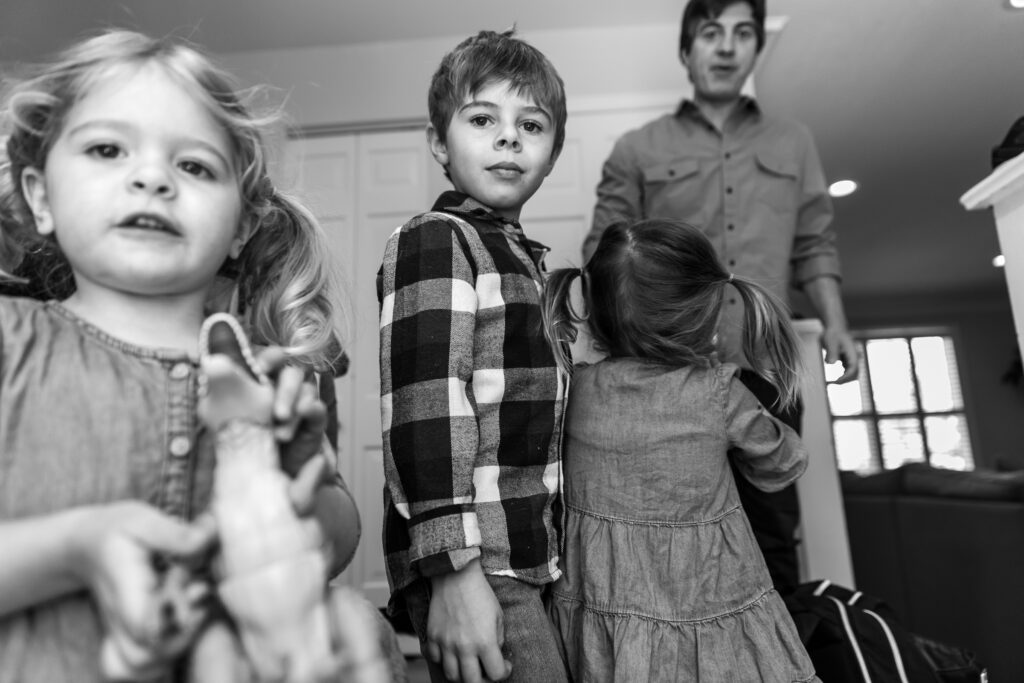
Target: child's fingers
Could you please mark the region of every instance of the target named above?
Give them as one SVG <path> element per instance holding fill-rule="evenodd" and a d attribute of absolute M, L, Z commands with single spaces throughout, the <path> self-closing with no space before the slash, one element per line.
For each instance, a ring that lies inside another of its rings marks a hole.
<path fill-rule="evenodd" d="M 298 473 L 289 486 L 289 496 L 294 510 L 300 517 L 312 514 L 315 505 L 317 489 L 327 480 L 327 462 L 323 456 L 318 455 L 311 458 L 304 463 Z"/>

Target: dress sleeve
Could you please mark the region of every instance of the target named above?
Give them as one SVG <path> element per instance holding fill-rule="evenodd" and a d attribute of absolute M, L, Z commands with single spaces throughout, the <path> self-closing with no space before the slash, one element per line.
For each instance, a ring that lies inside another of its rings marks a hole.
<path fill-rule="evenodd" d="M 632 145 L 627 136 L 617 141 L 610 155 L 603 165 L 601 178 L 597 187 L 597 201 L 593 213 L 592 226 L 583 244 L 583 258 L 585 263 L 595 249 L 605 229 L 614 223 L 624 220 L 633 221 L 643 217 L 643 178 L 641 169 L 637 163 Z"/>
<path fill-rule="evenodd" d="M 769 413 L 735 375 L 736 366 L 720 366 L 718 378 L 723 384 L 725 422 L 731 456 L 740 471 L 753 485 L 762 490 L 771 492 L 781 490 L 796 480 L 806 469 L 808 456 L 802 441 L 796 432 Z"/>
<path fill-rule="evenodd" d="M 480 536 L 473 500 L 473 475 L 479 440 L 475 405 L 470 395 L 477 303 L 473 261 L 457 228 L 444 220 L 432 218 L 408 223 L 388 239 L 379 278 L 381 410 L 386 484 L 399 515 L 407 519 L 410 541 L 409 560 L 424 577 L 458 570 L 480 555 Z"/>
<path fill-rule="evenodd" d="M 833 219 L 833 206 L 828 192 L 824 174 L 814 141 L 809 130 L 801 127 L 802 136 L 798 161 L 801 175 L 799 180 L 801 193 L 791 257 L 794 283 L 801 287 L 809 280 L 825 276 L 840 278 L 840 270 Z"/>

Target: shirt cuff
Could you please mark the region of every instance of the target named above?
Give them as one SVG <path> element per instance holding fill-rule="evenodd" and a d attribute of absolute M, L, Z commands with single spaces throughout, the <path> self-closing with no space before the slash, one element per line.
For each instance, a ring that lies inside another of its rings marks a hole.
<path fill-rule="evenodd" d="M 464 506 L 456 505 L 434 510 L 411 518 L 409 526 L 410 542 L 410 560 L 421 575 L 427 576 L 458 571 L 471 561 L 480 556 L 480 536 L 476 512 L 471 505 Z"/>
<path fill-rule="evenodd" d="M 831 277 L 841 281 L 841 276 L 839 266 L 838 259 L 828 258 L 822 258 L 796 264 L 793 275 L 794 282 L 801 288 L 808 282 L 819 277 Z"/>

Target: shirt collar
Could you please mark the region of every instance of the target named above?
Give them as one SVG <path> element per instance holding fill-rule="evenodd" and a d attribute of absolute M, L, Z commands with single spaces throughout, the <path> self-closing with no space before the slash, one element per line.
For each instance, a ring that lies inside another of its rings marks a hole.
<path fill-rule="evenodd" d="M 521 225 L 518 221 L 509 220 L 496 214 L 489 208 L 466 194 L 454 190 L 450 190 L 441 194 L 433 205 L 432 210 L 457 214 L 484 223 L 490 223 L 511 234 L 518 240 L 522 241 L 527 248 L 533 261 L 540 270 L 544 270 L 543 261 L 545 256 L 550 250 L 546 245 L 526 237 Z"/>
<path fill-rule="evenodd" d="M 744 117 L 759 118 L 762 112 L 756 100 L 745 95 L 741 95 L 734 115 Z M 690 117 L 707 124 L 707 120 L 692 99 L 686 98 L 678 105 L 675 115 L 678 118 Z"/>

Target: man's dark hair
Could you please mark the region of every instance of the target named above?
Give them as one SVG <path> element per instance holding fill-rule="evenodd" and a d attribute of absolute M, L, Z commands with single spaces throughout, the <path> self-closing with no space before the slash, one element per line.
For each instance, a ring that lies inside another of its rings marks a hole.
<path fill-rule="evenodd" d="M 482 31 L 459 44 L 443 58 L 431 81 L 428 93 L 428 109 L 430 120 L 441 142 L 445 142 L 447 130 L 453 115 L 468 97 L 495 82 L 507 82 L 511 90 L 531 97 L 552 116 L 555 129 L 553 157 L 559 153 L 564 143 L 566 116 L 566 99 L 562 80 L 547 58 L 536 48 L 513 36 L 514 29 L 504 32 Z"/>
<path fill-rule="evenodd" d="M 728 7 L 734 4 L 745 3 L 750 6 L 757 36 L 757 47 L 758 53 L 763 48 L 765 40 L 765 16 L 766 12 L 764 0 L 690 0 L 685 7 L 682 18 L 679 45 L 680 52 L 685 54 L 689 52 L 701 22 L 718 18 Z"/>

